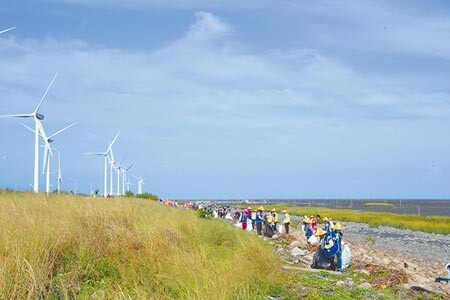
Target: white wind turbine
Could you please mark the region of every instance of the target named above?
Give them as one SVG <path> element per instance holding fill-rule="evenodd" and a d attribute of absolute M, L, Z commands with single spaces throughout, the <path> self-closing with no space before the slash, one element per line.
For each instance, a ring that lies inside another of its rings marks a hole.
<path fill-rule="evenodd" d="M 35 130 L 34 128 L 35 136 L 35 146 L 34 169 L 34 173 L 33 190 L 36 194 L 39 190 L 39 135 L 42 125 L 40 121 L 44 119 L 44 115 L 43 115 L 38 112 L 40 107 L 42 104 L 59 73 L 58 71 L 54 76 L 52 80 L 45 91 L 39 103 L 33 112 L 26 114 L 22 114 L 4 115 L 0 117 L 7 117 L 28 118 L 32 118 L 35 122 Z"/>
<path fill-rule="evenodd" d="M 144 184 L 145 178 L 141 177 L 132 176 L 136 179 L 137 179 L 137 194 L 142 194 L 142 187 Z"/>
<path fill-rule="evenodd" d="M 0 31 L 0 34 L 10 31 L 16 28 L 17 27 L 10 27 L 12 28 L 5 29 Z"/>
<path fill-rule="evenodd" d="M 115 168 L 117 176 L 117 196 L 119 196 L 121 195 L 120 188 L 120 182 L 122 171 L 121 173 L 122 164 L 126 156 L 125 156 L 119 164 L 115 166 Z"/>
<path fill-rule="evenodd" d="M 63 181 L 62 175 L 61 172 L 61 155 L 59 149 L 55 148 L 52 148 L 57 152 L 58 156 L 58 162 L 57 179 L 57 190 L 58 194 L 60 194 L 61 188 L 61 184 Z"/>
<path fill-rule="evenodd" d="M 127 175 L 126 175 L 129 169 L 130 170 L 132 168 L 133 164 L 129 165 L 131 166 L 125 167 L 120 167 L 120 171 L 122 175 L 122 195 L 125 195 L 126 193 L 125 187 L 127 184 L 128 188 L 128 192 L 129 191 L 129 187 L 127 181 Z"/>
<path fill-rule="evenodd" d="M 115 162 L 113 152 L 111 147 L 110 155 L 107 156 L 108 161 L 110 166 L 110 172 L 109 189 L 109 195 L 112 195 L 113 193 L 113 182 L 114 178 L 113 173 Z"/>
<path fill-rule="evenodd" d="M 50 145 L 54 140 L 53 138 L 64 131 L 76 124 L 76 122 L 71 124 L 56 132 L 49 136 L 47 136 L 43 127 L 40 123 L 40 135 L 44 141 L 44 146 L 43 169 L 43 174 L 46 167 L 46 190 L 47 196 L 50 192 L 50 187 L 51 185 L 50 180 L 50 176 L 51 172 L 50 171 L 51 157 L 53 157 L 52 149 Z M 58 181 L 58 195 L 60 191 L 60 172 L 59 170 Z M 22 123 L 24 127 L 33 132 L 35 131 L 26 125 Z M 59 150 L 58 153 L 59 155 Z M 60 163 L 59 166 L 60 168 Z"/>
<path fill-rule="evenodd" d="M 130 186 L 132 185 L 131 181 L 127 180 L 126 184 L 127 188 L 127 192 L 130 192 Z"/>
<path fill-rule="evenodd" d="M 83 153 L 81 154 L 87 155 L 91 155 L 104 156 L 104 197 L 106 197 L 108 196 L 107 189 L 107 174 L 108 160 L 109 154 L 113 145 L 117 139 L 120 134 L 120 131 L 115 137 L 111 143 L 110 142 L 109 146 L 105 152 L 99 152 Z"/>

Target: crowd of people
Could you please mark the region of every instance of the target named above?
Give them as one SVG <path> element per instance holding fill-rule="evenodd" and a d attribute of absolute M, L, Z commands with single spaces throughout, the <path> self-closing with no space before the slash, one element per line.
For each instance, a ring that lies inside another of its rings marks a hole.
<path fill-rule="evenodd" d="M 342 224 L 327 217 L 321 219 L 320 216 L 313 215 L 307 216 L 303 217 L 301 229 L 310 245 L 317 245 L 317 250 L 313 259 L 312 268 L 318 268 L 335 269 L 341 271 L 348 266 L 351 256 L 349 247 L 343 241 L 343 233 L 344 227 Z M 320 226 L 320 221 L 322 221 L 322 226 Z"/>
<path fill-rule="evenodd" d="M 276 234 L 290 234 L 291 218 L 287 210 L 283 210 L 279 214 L 275 208 L 266 211 L 263 206 L 253 209 L 252 207 L 242 208 L 232 208 L 229 206 L 222 206 L 215 203 L 207 202 L 160 200 L 160 203 L 173 207 L 180 207 L 188 209 L 198 210 L 204 218 L 221 218 L 232 221 L 243 230 L 256 232 L 258 236 L 272 237 Z M 315 252 L 311 268 L 331 269 L 341 271 L 348 266 L 351 257 L 350 250 L 347 245 L 343 243 L 343 232 L 344 228 L 342 224 L 330 218 L 326 217 L 322 219 L 319 215 L 306 215 L 301 218 L 299 227 L 307 242 Z"/>

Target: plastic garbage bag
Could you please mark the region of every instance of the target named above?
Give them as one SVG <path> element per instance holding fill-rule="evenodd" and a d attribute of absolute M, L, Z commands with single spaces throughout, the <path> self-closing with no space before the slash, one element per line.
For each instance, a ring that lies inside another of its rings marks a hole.
<path fill-rule="evenodd" d="M 336 270 L 336 266 L 335 257 L 328 258 L 325 254 L 325 250 L 320 247 L 319 247 L 315 253 L 313 257 L 313 261 L 311 265 L 311 268 L 318 269 Z"/>
<path fill-rule="evenodd" d="M 342 257 L 341 255 L 342 261 L 342 269 L 348 268 L 348 267 L 350 264 L 352 257 L 350 249 L 351 248 L 347 245 L 349 244 L 344 244 L 342 252 Z"/>
<path fill-rule="evenodd" d="M 246 230 L 248 231 L 252 231 L 253 227 L 252 226 L 252 222 L 249 218 L 247 221 L 247 226 Z"/>
<path fill-rule="evenodd" d="M 312 245 L 317 244 L 318 242 L 318 240 L 316 236 L 314 235 L 310 236 L 308 239 L 308 243 Z"/>

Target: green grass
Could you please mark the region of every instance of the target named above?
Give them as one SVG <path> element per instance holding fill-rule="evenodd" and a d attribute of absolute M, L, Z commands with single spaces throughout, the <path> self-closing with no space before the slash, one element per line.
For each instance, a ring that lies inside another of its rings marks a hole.
<path fill-rule="evenodd" d="M 446 234 L 450 234 L 450 217 L 442 216 L 423 216 L 387 213 L 375 212 L 357 211 L 346 209 L 334 209 L 319 207 L 298 207 L 285 204 L 278 204 L 265 207 L 266 210 L 270 210 L 275 207 L 278 211 L 285 209 L 289 211 L 290 215 L 296 215 L 300 216 L 305 215 L 318 214 L 323 218 L 327 216 L 336 220 L 354 222 L 367 223 L 373 226 L 378 226 L 383 225 L 426 232 Z"/>
<path fill-rule="evenodd" d="M 148 200 L 120 198 L 122 199 L 82 198 L 57 195 L 47 198 L 41 195 L 13 193 L 0 194 L 1 211 L 0 216 L 0 296 L 5 299 L 51 299 L 72 298 L 85 299 L 93 297 L 105 298 L 162 299 L 261 299 L 281 283 L 280 273 L 281 263 L 272 253 L 268 245 L 254 236 L 238 230 L 219 220 L 206 220 L 198 217 L 195 212 L 167 207 Z"/>

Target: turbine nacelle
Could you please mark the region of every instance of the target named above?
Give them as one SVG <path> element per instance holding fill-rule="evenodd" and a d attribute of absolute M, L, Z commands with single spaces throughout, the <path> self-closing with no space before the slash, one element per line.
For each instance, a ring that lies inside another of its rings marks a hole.
<path fill-rule="evenodd" d="M 36 118 L 39 120 L 44 120 L 44 115 L 39 113 L 36 113 Z"/>

